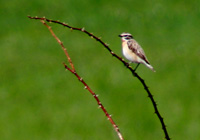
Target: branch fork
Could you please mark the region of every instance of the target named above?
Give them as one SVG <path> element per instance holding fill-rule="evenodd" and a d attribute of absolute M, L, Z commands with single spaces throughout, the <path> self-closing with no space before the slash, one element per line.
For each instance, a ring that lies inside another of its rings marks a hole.
<path fill-rule="evenodd" d="M 118 127 L 112 119 L 102 104 L 97 96 L 84 81 L 76 72 L 76 71 L 67 51 L 62 42 L 56 36 L 52 30 L 50 26 L 47 25 L 45 21 L 49 22 L 50 23 L 54 23 L 59 24 L 70 29 L 71 30 L 77 30 L 82 32 L 93 38 L 101 44 L 109 51 L 111 55 L 117 59 L 122 63 L 124 64 L 127 69 L 131 72 L 133 76 L 137 78 L 143 86 L 148 95 L 148 96 L 150 99 L 154 108 L 154 111 L 158 118 L 162 126 L 163 132 L 164 130 L 165 138 L 166 140 L 170 140 L 170 138 L 163 118 L 159 112 L 158 109 L 157 105 L 153 97 L 153 96 L 145 82 L 126 61 L 113 52 L 109 47 L 109 44 L 105 43 L 101 40 L 101 37 L 98 37 L 89 32 L 84 29 L 86 28 L 80 28 L 69 26 L 68 24 L 60 22 L 60 21 L 48 19 L 44 17 L 41 18 L 36 16 L 36 17 L 27 16 L 31 19 L 39 20 L 48 28 L 52 35 L 57 41 L 61 46 L 64 52 L 67 57 L 69 63 L 71 67 L 70 69 L 64 62 L 65 69 L 69 70 L 72 73 L 84 84 L 84 88 L 86 89 L 93 95 L 97 102 L 99 107 L 101 108 L 113 126 L 118 135 L 118 138 L 119 136 L 120 140 L 124 140 L 121 133 L 120 132 Z"/>

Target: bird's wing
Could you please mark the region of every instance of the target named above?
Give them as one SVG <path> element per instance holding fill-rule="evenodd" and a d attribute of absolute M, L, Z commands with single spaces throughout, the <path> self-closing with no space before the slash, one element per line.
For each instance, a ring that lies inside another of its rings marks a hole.
<path fill-rule="evenodd" d="M 150 64 L 146 57 L 144 52 L 140 45 L 134 40 L 131 40 L 127 42 L 128 48 L 139 57 L 144 60 L 147 64 Z"/>

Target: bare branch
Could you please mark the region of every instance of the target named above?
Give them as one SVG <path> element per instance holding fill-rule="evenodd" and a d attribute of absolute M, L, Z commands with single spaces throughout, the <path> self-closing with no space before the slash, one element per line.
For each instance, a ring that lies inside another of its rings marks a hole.
<path fill-rule="evenodd" d="M 121 62 L 129 69 L 133 76 L 134 76 L 140 81 L 148 95 L 148 96 L 150 99 L 153 105 L 155 112 L 155 113 L 157 116 L 162 126 L 163 132 L 164 130 L 165 138 L 166 140 L 170 140 L 170 138 L 165 124 L 164 121 L 163 117 L 161 115 L 158 110 L 157 105 L 153 97 L 153 96 L 150 91 L 144 80 L 133 70 L 127 62 L 126 62 L 120 57 L 116 54 L 109 48 L 108 44 L 104 43 L 101 39 L 101 38 L 98 37 L 87 31 L 83 28 L 78 28 L 70 26 L 69 25 L 55 20 L 51 20 L 44 17 L 43 18 L 37 17 L 33 17 L 29 16 L 27 17 L 31 19 L 42 20 L 46 20 L 47 22 L 59 24 L 70 29 L 71 30 L 77 30 L 83 32 L 92 38 L 93 38 L 104 46 L 110 53 L 110 54 L 116 58 Z"/>
<path fill-rule="evenodd" d="M 120 140 L 124 140 L 124 139 L 118 127 L 114 121 L 111 116 L 107 111 L 103 105 L 100 101 L 98 97 L 98 95 L 96 95 L 86 83 L 83 79 L 84 78 L 82 78 L 77 74 L 78 73 L 72 70 L 64 63 L 62 64 L 66 67 L 64 68 L 68 70 L 77 77 L 80 82 L 84 85 L 85 89 L 87 89 L 93 96 L 97 102 L 98 105 L 102 110 L 105 114 L 108 119 L 113 126 L 118 135 L 118 136 Z"/>
<path fill-rule="evenodd" d="M 82 78 L 78 75 L 76 71 L 69 55 L 66 49 L 63 44 L 60 40 L 54 33 L 50 26 L 47 25 L 44 20 L 41 19 L 41 22 L 48 28 L 52 35 L 57 41 L 61 46 L 63 50 L 67 57 L 68 61 L 70 64 L 72 68 L 71 70 L 65 63 L 62 64 L 66 67 L 64 68 L 68 70 L 77 77 L 80 82 L 84 85 L 85 89 L 87 89 L 93 96 L 97 102 L 97 103 L 99 107 L 100 108 L 102 109 L 108 119 L 112 125 L 114 129 L 117 133 L 118 136 L 120 140 L 124 140 L 124 139 L 118 127 L 114 121 L 111 116 L 107 111 L 103 105 L 100 101 L 98 97 L 99 96 L 95 94 Z"/>
<path fill-rule="evenodd" d="M 41 19 L 41 22 L 48 28 L 52 35 L 57 41 L 61 46 L 67 58 L 69 63 L 70 63 L 71 66 L 73 71 L 75 71 L 75 69 L 71 59 L 68 53 L 66 48 L 65 48 L 63 44 L 60 40 L 54 33 L 50 26 L 47 25 L 44 20 Z"/>

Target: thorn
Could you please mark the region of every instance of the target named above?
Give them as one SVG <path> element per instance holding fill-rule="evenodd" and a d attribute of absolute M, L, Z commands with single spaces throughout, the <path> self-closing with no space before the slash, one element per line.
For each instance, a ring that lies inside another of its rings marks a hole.
<path fill-rule="evenodd" d="M 94 94 L 93 97 L 97 97 L 100 96 L 94 93 L 92 94 Z M 101 103 L 100 102 L 100 104 L 101 104 Z"/>
<path fill-rule="evenodd" d="M 106 46 L 109 46 L 109 44 L 105 43 Z"/>
<path fill-rule="evenodd" d="M 113 125 L 118 131 L 119 129 L 117 125 Z"/>
<path fill-rule="evenodd" d="M 84 89 L 87 89 L 89 87 L 85 86 Z"/>
<path fill-rule="evenodd" d="M 46 19 L 44 15 L 43 17 L 45 19 Z"/>
<path fill-rule="evenodd" d="M 97 103 L 99 104 L 98 108 L 101 108 L 102 106 L 101 102 Z"/>
<path fill-rule="evenodd" d="M 78 80 L 83 81 L 83 78 L 82 77 Z"/>
<path fill-rule="evenodd" d="M 101 40 L 102 37 L 97 38 L 100 40 Z"/>
<path fill-rule="evenodd" d="M 114 52 L 113 51 L 110 52 L 113 56 Z"/>
<path fill-rule="evenodd" d="M 109 116 L 110 117 L 112 117 L 111 113 Z"/>
<path fill-rule="evenodd" d="M 95 37 L 91 36 L 92 39 Z"/>
<path fill-rule="evenodd" d="M 81 30 L 83 33 L 85 30 L 84 26 Z"/>
<path fill-rule="evenodd" d="M 70 28 L 71 31 L 73 31 L 73 28 Z"/>

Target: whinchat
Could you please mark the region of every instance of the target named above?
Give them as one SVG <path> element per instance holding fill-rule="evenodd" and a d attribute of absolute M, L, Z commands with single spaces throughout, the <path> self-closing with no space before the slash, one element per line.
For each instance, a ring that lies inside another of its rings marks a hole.
<path fill-rule="evenodd" d="M 151 66 L 142 48 L 137 41 L 133 39 L 133 36 L 129 33 L 123 32 L 125 33 L 120 34 L 119 37 L 121 37 L 122 45 L 122 52 L 123 56 L 127 59 L 132 63 L 137 63 L 137 65 L 135 69 L 133 70 L 136 70 L 139 65 L 140 64 L 142 63 L 143 64 L 150 69 L 155 72 L 154 68 Z"/>

